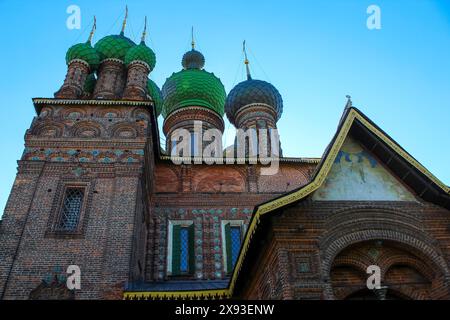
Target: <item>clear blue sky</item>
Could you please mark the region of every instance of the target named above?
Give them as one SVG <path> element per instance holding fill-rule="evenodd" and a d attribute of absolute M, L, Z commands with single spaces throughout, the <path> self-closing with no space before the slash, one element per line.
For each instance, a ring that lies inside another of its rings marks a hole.
<path fill-rule="evenodd" d="M 16 174 L 17 160 L 21 157 L 24 143 L 24 134 L 35 114 L 31 97 L 52 97 L 62 84 L 66 73 L 65 52 L 72 45 L 87 39 L 93 15 L 97 16 L 98 27 L 94 42 L 106 35 L 119 32 L 125 4 L 129 5 L 130 17 L 126 35 L 138 42 L 145 14 L 149 20 L 148 42 L 157 55 L 157 65 L 151 76 L 160 87 L 171 73 L 181 69 L 180 61 L 183 53 L 190 48 L 190 27 L 195 26 L 198 48 L 206 56 L 206 68 L 220 77 L 227 91 L 244 78 L 244 69 L 242 63 L 242 40 L 248 40 L 253 77 L 272 82 L 279 90 L 284 100 L 284 114 L 278 123 L 284 152 L 288 156 L 320 156 L 333 135 L 344 107 L 346 94 L 352 94 L 354 104 L 366 114 L 434 174 L 446 184 L 450 184 L 450 126 L 450 1 L 414 0 L 372 0 L 210 1 L 134 1 L 102 0 L 44 1 L 0 0 L 0 27 L 2 31 L 0 91 L 2 115 L 0 119 L 1 155 L 0 160 L 0 214 L 4 207 Z M 367 8 L 371 3 L 381 7 L 381 30 L 370 30 L 366 28 Z M 66 29 L 67 7 L 72 4 L 81 7 L 81 30 Z"/>

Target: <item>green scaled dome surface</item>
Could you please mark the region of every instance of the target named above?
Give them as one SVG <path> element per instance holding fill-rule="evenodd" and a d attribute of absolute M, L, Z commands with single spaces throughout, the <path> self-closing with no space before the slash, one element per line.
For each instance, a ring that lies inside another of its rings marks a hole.
<path fill-rule="evenodd" d="M 220 80 L 212 73 L 207 72 L 203 70 L 193 69 L 187 69 L 173 74 L 166 81 L 162 88 L 163 102 L 162 116 L 166 117 L 172 112 L 180 108 L 188 106 L 202 106 L 214 111 L 223 117 L 224 113 L 224 107 L 226 95 L 224 87 Z"/>
<path fill-rule="evenodd" d="M 92 47 L 90 41 L 85 43 L 80 43 L 70 47 L 66 54 L 66 63 L 69 64 L 72 60 L 79 59 L 84 61 L 89 64 L 90 67 L 93 71 L 97 68 L 100 62 L 100 57 L 97 51 Z"/>
<path fill-rule="evenodd" d="M 133 41 L 126 37 L 122 35 L 110 35 L 105 37 L 100 40 L 95 44 L 95 48 L 99 54 L 101 60 L 112 58 L 119 59 L 123 61 L 128 50 L 137 45 Z"/>
<path fill-rule="evenodd" d="M 155 82 L 149 79 L 148 79 L 147 83 L 147 87 L 148 93 L 152 99 L 153 100 L 156 112 L 156 116 L 159 116 L 161 113 L 163 104 L 163 100 L 161 91 Z"/>
<path fill-rule="evenodd" d="M 156 58 L 155 54 L 152 49 L 151 49 L 147 46 L 146 46 L 144 42 L 141 42 L 140 44 L 129 49 L 125 56 L 125 60 L 124 61 L 127 66 L 132 62 L 138 60 L 138 61 L 142 61 L 149 65 L 151 71 L 153 70 L 156 64 Z"/>

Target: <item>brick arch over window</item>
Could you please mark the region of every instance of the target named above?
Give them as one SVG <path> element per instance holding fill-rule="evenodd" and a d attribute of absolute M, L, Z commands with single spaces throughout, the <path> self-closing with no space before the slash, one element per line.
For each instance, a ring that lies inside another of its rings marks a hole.
<path fill-rule="evenodd" d="M 155 172 L 155 192 L 177 192 L 181 191 L 181 181 L 179 177 L 179 173 L 178 168 L 174 168 L 169 166 L 161 165 L 157 165 Z"/>
<path fill-rule="evenodd" d="M 50 137 L 58 138 L 62 136 L 64 131 L 64 124 L 51 121 L 43 121 L 43 122 L 36 124 L 32 130 L 31 128 L 31 135 Z"/>
<path fill-rule="evenodd" d="M 107 108 L 103 109 L 103 108 L 98 110 L 93 114 L 97 117 L 104 118 L 119 118 L 124 117 L 123 111 L 117 108 Z"/>
<path fill-rule="evenodd" d="M 367 261 L 368 260 L 363 257 L 359 256 L 360 257 L 339 257 L 335 259 L 333 263 L 333 267 L 348 266 L 352 267 L 353 268 L 357 271 L 365 275 L 366 275 Z"/>
<path fill-rule="evenodd" d="M 321 268 L 322 276 L 327 283 L 324 294 L 327 299 L 334 299 L 332 287 L 330 281 L 330 273 L 332 265 L 338 254 L 348 247 L 355 244 L 367 241 L 376 240 L 385 240 L 400 244 L 422 260 L 429 262 L 430 268 L 436 276 L 435 278 L 448 278 L 450 275 L 448 265 L 443 256 L 441 251 L 435 244 L 435 240 L 422 229 L 420 219 L 412 213 L 407 213 L 399 210 L 382 207 L 369 206 L 361 206 L 338 211 L 330 215 L 325 222 L 325 232 L 320 239 L 319 244 L 322 253 L 321 260 Z M 450 285 L 446 283 L 445 286 Z"/>
<path fill-rule="evenodd" d="M 448 266 L 437 248 L 430 244 L 424 242 L 416 237 L 391 230 L 361 230 L 348 233 L 335 239 L 328 247 L 329 248 L 323 250 L 322 263 L 322 276 L 326 279 L 327 285 L 325 289 L 324 296 L 328 299 L 334 299 L 333 289 L 329 280 L 332 265 L 334 260 L 339 253 L 349 246 L 357 243 L 372 240 L 387 240 L 401 244 L 416 255 L 420 256 L 422 261 L 430 261 L 430 267 L 434 271 L 436 279 L 449 276 Z"/>
<path fill-rule="evenodd" d="M 403 298 L 412 299 L 427 299 L 431 297 L 432 285 L 436 278 L 436 274 L 431 268 L 427 266 L 426 261 L 412 253 L 408 247 L 397 242 L 376 240 L 360 242 L 349 246 L 342 250 L 334 259 L 330 273 L 330 281 L 335 299 L 346 299 L 354 295 L 369 298 L 376 299 L 377 295 L 372 291 L 367 289 L 366 285 L 367 277 L 366 268 L 371 265 L 376 265 L 380 267 L 382 273 L 381 278 L 381 284 L 389 289 L 389 295 L 391 299 L 393 294 L 397 296 L 401 293 Z M 413 294 L 409 288 L 413 288 L 416 292 Z M 398 295 L 393 291 L 397 291 Z"/>
<path fill-rule="evenodd" d="M 431 281 L 433 280 L 433 271 L 430 266 L 422 261 L 415 259 L 398 255 L 393 256 L 388 256 L 380 258 L 380 265 L 382 273 L 381 276 L 382 281 L 391 268 L 398 265 L 405 265 L 417 270 L 426 278 Z"/>
<path fill-rule="evenodd" d="M 102 126 L 95 122 L 87 121 L 82 121 L 84 122 L 79 122 L 75 124 L 72 128 L 72 137 L 93 138 L 97 138 L 102 136 L 104 131 L 102 127 Z"/>
<path fill-rule="evenodd" d="M 150 120 L 150 115 L 149 113 L 150 111 L 144 107 L 135 107 L 131 112 L 131 118 L 136 119 L 142 119 L 148 121 Z"/>
<path fill-rule="evenodd" d="M 39 114 L 39 118 L 44 118 L 53 116 L 53 115 L 55 112 L 55 108 L 51 106 L 44 106 Z"/>
<path fill-rule="evenodd" d="M 69 118 L 76 119 L 81 118 L 86 116 L 86 111 L 82 108 L 62 108 L 61 110 L 60 108 L 57 115 L 63 118 Z"/>
<path fill-rule="evenodd" d="M 110 136 L 116 138 L 123 139 L 127 139 L 136 138 L 140 134 L 139 129 L 138 127 L 137 129 L 135 124 L 131 124 L 128 122 L 121 122 L 123 123 L 118 123 L 113 126 L 110 130 L 111 133 Z"/>

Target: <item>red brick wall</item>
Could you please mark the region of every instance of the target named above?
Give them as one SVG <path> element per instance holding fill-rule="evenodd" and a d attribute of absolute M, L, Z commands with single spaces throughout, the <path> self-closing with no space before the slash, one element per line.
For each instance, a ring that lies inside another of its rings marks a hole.
<path fill-rule="evenodd" d="M 51 278 L 56 273 L 64 278 L 67 266 L 77 264 L 81 270 L 81 290 L 76 292 L 76 298 L 120 297 L 124 284 L 130 277 L 130 263 L 136 277 L 136 260 L 132 256 L 141 256 L 145 249 L 139 247 L 133 248 L 133 234 L 143 234 L 143 207 L 139 191 L 142 187 L 144 149 L 148 139 L 148 111 L 140 108 L 91 106 L 79 108 L 47 106 L 34 121 L 25 138 L 25 152 L 20 162 L 17 176 L 4 212 L 0 235 L 0 291 L 4 299 L 27 299 L 31 291 L 45 279 Z M 75 235 L 63 235 L 52 232 L 52 226 L 58 214 L 65 184 L 89 184 L 85 197 L 85 208 L 80 233 Z M 133 249 L 142 251 L 135 255 Z"/>
<path fill-rule="evenodd" d="M 265 245 L 261 246 L 257 262 L 249 274 L 253 276 L 248 285 L 239 293 L 239 297 L 248 298 L 279 299 L 278 295 L 264 289 L 268 284 L 267 279 L 272 278 L 283 269 L 273 260 L 273 256 L 287 256 L 288 278 L 280 278 L 281 283 L 294 299 L 340 299 L 364 288 L 368 276 L 365 272 L 368 265 L 375 264 L 380 266 L 382 274 L 382 283 L 390 287 L 393 292 L 405 298 L 420 299 L 450 299 L 449 273 L 450 247 L 449 243 L 450 235 L 450 216 L 448 210 L 426 203 L 404 202 L 354 202 L 310 201 L 306 200 L 274 217 L 270 231 L 273 235 Z"/>

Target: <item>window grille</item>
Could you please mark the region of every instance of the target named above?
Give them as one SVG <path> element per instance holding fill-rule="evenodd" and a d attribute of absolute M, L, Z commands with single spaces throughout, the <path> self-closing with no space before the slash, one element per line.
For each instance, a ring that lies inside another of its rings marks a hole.
<path fill-rule="evenodd" d="M 57 229 L 60 231 L 74 231 L 77 229 L 83 204 L 84 192 L 84 188 L 66 188 L 65 194 Z"/>

